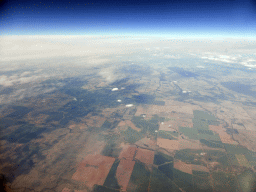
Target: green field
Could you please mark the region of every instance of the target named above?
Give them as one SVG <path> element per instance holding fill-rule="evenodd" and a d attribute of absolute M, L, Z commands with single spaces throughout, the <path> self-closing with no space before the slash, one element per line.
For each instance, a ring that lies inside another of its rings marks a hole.
<path fill-rule="evenodd" d="M 212 132 L 212 135 L 208 134 L 199 133 L 199 136 L 198 136 L 200 140 L 205 139 L 203 140 L 217 141 L 221 141 L 221 140 L 218 134 Z"/>
<path fill-rule="evenodd" d="M 234 165 L 239 165 L 236 155 L 244 155 L 247 160 L 248 160 L 249 164 L 255 166 L 256 164 L 256 153 L 247 149 L 247 148 L 238 145 L 224 144 L 226 150 L 228 154 L 228 156 L 233 166 Z"/>
<path fill-rule="evenodd" d="M 174 168 L 173 170 L 174 180 L 173 180 L 175 184 L 179 185 L 178 186 L 186 191 L 193 191 L 193 181 L 192 177 L 193 178 L 191 174 L 186 173 Z"/>
<path fill-rule="evenodd" d="M 165 174 L 168 178 L 173 179 L 173 163 L 171 162 L 172 163 L 165 164 L 158 167 L 159 170 Z"/>
<path fill-rule="evenodd" d="M 198 130 L 194 128 L 183 127 L 179 127 L 179 131 L 183 133 L 185 136 L 189 137 L 189 139 L 199 140 L 198 139 Z"/>
<path fill-rule="evenodd" d="M 104 192 L 102 191 L 107 192 L 117 192 L 120 190 L 117 190 L 105 187 L 105 186 L 98 185 L 94 185 L 94 187 L 92 191 L 95 192 Z"/>
<path fill-rule="evenodd" d="M 173 161 L 173 157 L 172 157 L 160 152 L 156 152 L 154 158 L 154 163 L 155 165 L 159 165 L 163 164 L 167 162 L 171 162 Z"/>
<path fill-rule="evenodd" d="M 176 151 L 176 153 L 174 157 L 176 159 L 178 159 L 184 162 L 198 165 L 205 165 L 200 159 L 203 157 L 199 155 L 201 154 L 199 153 L 205 152 L 202 150 L 195 150 L 187 149 L 184 149 Z M 195 160 L 196 159 L 198 160 Z"/>
<path fill-rule="evenodd" d="M 159 130 L 157 136 L 161 138 L 172 140 L 177 140 L 177 137 L 176 139 L 170 131 L 167 131 Z"/>
<path fill-rule="evenodd" d="M 199 192 L 212 192 L 213 190 L 213 189 L 209 181 L 209 178 L 207 177 L 201 177 L 194 175 L 193 176 L 193 181 L 194 187 L 194 191 Z"/>
<path fill-rule="evenodd" d="M 149 183 L 150 176 L 150 172 L 144 164 L 140 162 L 136 162 L 134 166 L 134 168 L 131 175 L 127 190 L 127 192 L 134 192 L 147 191 Z"/>
<path fill-rule="evenodd" d="M 153 170 L 150 177 L 149 192 L 163 192 L 167 191 L 176 192 L 180 191 L 176 186 L 171 179 L 170 179 L 163 173 L 158 169 L 154 167 L 153 166 Z"/>
<path fill-rule="evenodd" d="M 212 172 L 211 174 L 214 184 L 214 188 L 216 191 L 231 192 L 238 192 L 240 188 L 237 181 L 235 176 L 231 174 L 223 172 L 218 171 L 216 172 Z"/>
<path fill-rule="evenodd" d="M 103 185 L 106 187 L 116 189 L 120 189 L 120 185 L 119 187 L 116 177 L 116 171 L 119 164 L 119 160 L 115 160 L 115 161 L 111 168 L 105 181 Z"/>
<path fill-rule="evenodd" d="M 218 141 L 209 141 L 204 139 L 200 139 L 200 142 L 205 145 L 212 148 L 224 148 L 224 144 L 223 146 L 222 142 Z"/>
<path fill-rule="evenodd" d="M 133 116 L 132 121 L 136 127 L 142 129 L 142 133 L 149 133 L 153 135 L 155 135 L 155 131 L 158 130 L 159 130 L 159 125 L 158 123 L 161 119 L 162 121 L 162 118 L 157 116 L 153 116 L 152 119 L 148 120 L 144 120 L 144 118 L 139 116 Z"/>
<path fill-rule="evenodd" d="M 209 130 L 209 125 L 207 121 L 200 119 L 193 118 L 192 120 L 193 122 L 193 128 L 197 129 L 198 130 L 202 129 L 203 130 Z"/>
<path fill-rule="evenodd" d="M 193 175 L 194 175 L 198 177 L 207 178 L 209 177 L 209 173 L 208 172 L 196 171 L 194 170 L 192 171 Z"/>
<path fill-rule="evenodd" d="M 122 135 L 123 135 L 125 140 L 130 143 L 134 143 L 139 140 L 143 138 L 143 134 L 142 133 L 135 130 L 130 127 L 128 127 L 128 129 L 124 131 L 123 131 Z"/>
<path fill-rule="evenodd" d="M 228 167 L 229 166 L 230 166 L 228 157 L 226 152 L 221 151 L 217 150 L 205 150 L 206 155 L 205 156 L 206 160 L 210 162 L 219 162 L 222 168 L 224 169 Z"/>
<path fill-rule="evenodd" d="M 198 110 L 194 110 L 193 112 L 194 118 L 199 119 L 203 119 L 212 121 L 216 121 L 216 120 L 215 116 L 212 115 L 207 112 Z"/>

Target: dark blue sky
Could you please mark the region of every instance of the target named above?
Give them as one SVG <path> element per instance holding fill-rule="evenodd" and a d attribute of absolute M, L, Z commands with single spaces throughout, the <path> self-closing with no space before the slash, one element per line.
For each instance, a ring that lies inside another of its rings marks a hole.
<path fill-rule="evenodd" d="M 137 35 L 151 35 L 155 36 L 180 37 L 218 37 L 222 36 L 229 37 L 256 37 L 256 4 L 254 0 L 210 0 L 206 1 L 200 0 L 171 0 L 167 1 L 163 0 L 108 0 L 100 1 L 94 0 L 84 1 L 78 0 L 68 1 L 64 0 L 18 1 L 9 0 L 11 1 L 1 1 L 1 35 Z"/>

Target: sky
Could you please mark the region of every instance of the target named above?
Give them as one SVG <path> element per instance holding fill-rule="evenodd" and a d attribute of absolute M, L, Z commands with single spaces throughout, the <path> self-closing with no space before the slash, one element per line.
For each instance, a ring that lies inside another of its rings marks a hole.
<path fill-rule="evenodd" d="M 0 36 L 13 35 L 83 35 L 128 36 L 152 36 L 175 37 L 228 37 L 251 38 L 256 38 L 256 4 L 255 0 L 185 0 L 112 0 L 74 0 L 70 1 L 62 0 L 33 0 L 27 1 L 7 0 L 1 0 L 0 5 L 1 17 Z"/>

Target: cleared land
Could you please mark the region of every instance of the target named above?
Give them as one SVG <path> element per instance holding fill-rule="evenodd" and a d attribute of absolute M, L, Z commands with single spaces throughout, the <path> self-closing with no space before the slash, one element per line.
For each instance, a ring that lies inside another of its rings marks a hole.
<path fill-rule="evenodd" d="M 116 175 L 117 180 L 119 185 L 121 186 L 121 190 L 124 191 L 126 191 L 131 175 L 135 164 L 135 161 L 129 160 L 121 159 L 119 164 L 117 168 Z"/>
<path fill-rule="evenodd" d="M 129 146 L 124 146 L 119 156 L 119 159 L 123 159 L 123 158 L 127 160 L 129 159 L 132 160 L 134 156 L 136 149 L 137 149 L 136 146 L 132 146 L 128 145 Z"/>
<path fill-rule="evenodd" d="M 111 168 L 111 167 L 115 160 L 115 158 L 104 156 L 98 154 L 94 155 L 90 154 L 85 157 L 85 158 L 79 165 L 75 173 L 73 174 L 72 179 L 78 181 L 85 182 L 88 187 L 92 188 L 94 184 L 103 185 L 106 178 Z"/>
<path fill-rule="evenodd" d="M 186 164 L 185 162 L 179 161 L 175 161 L 174 164 L 174 168 L 186 173 L 191 174 L 192 174 L 192 164 Z"/>
<path fill-rule="evenodd" d="M 153 164 L 154 158 L 154 151 L 152 151 L 145 149 L 138 148 L 136 154 L 135 159 L 136 159 L 142 162 L 142 163 L 149 164 Z"/>
<path fill-rule="evenodd" d="M 172 140 L 160 138 L 157 138 L 157 144 L 159 147 L 171 150 L 179 150 L 180 148 L 180 142 L 177 140 Z"/>

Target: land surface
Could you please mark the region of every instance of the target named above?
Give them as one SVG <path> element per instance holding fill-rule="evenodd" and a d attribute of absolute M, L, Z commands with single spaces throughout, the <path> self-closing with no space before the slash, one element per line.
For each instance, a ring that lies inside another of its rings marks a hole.
<path fill-rule="evenodd" d="M 0 129 L 1 133 L 0 172 L 6 179 L 6 184 L 10 190 L 17 192 L 34 191 L 78 192 L 87 191 L 187 191 L 232 191 L 251 192 L 255 189 L 256 181 L 256 83 L 256 70 L 245 68 L 237 63 L 232 65 L 218 61 L 203 61 L 189 54 L 180 61 L 181 55 L 177 54 L 175 59 L 159 59 L 159 55 L 166 55 L 168 51 L 153 48 L 149 53 L 145 52 L 128 58 L 124 55 L 119 57 L 110 64 L 95 65 L 86 68 L 80 67 L 70 69 L 66 65 L 65 70 L 60 67 L 57 75 L 49 69 L 41 69 L 25 67 L 16 71 L 2 71 L 6 82 L 1 84 Z M 28 74 L 33 77 L 38 76 L 37 80 L 28 81 Z M 19 77 L 19 81 L 12 80 Z M 26 83 L 18 83 L 22 80 Z"/>

